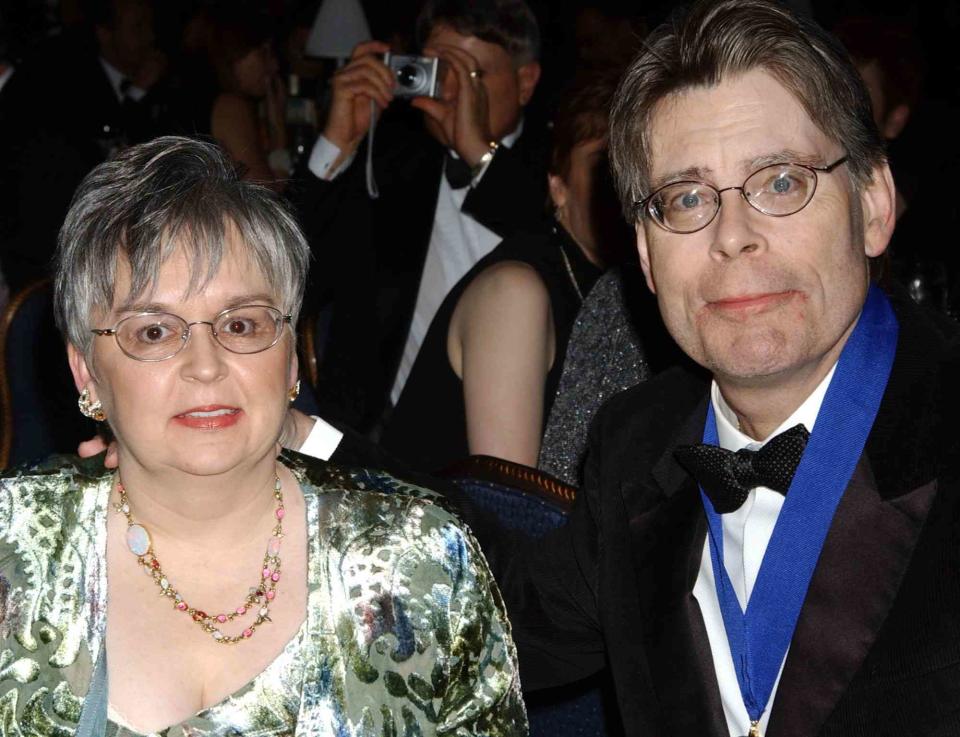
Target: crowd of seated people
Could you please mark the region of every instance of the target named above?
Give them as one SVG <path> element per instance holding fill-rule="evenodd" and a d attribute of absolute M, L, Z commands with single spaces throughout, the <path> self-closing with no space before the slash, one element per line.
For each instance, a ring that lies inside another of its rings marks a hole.
<path fill-rule="evenodd" d="M 568 327 L 540 323 L 571 323 L 602 262 L 582 224 L 544 224 L 543 202 L 561 218 L 585 208 L 556 202 L 578 191 L 549 169 L 567 154 L 549 148 L 572 116 L 603 115 L 603 90 L 583 96 L 580 114 L 570 108 L 577 91 L 568 84 L 547 92 L 556 111 L 546 118 L 524 114 L 544 74 L 538 62 L 542 40 L 536 17 L 523 3 L 494 3 L 485 11 L 455 3 L 426 2 L 408 47 L 438 54 L 444 64 L 440 98 L 395 99 L 394 78 L 381 57 L 388 47 L 377 41 L 362 44 L 329 81 L 328 109 L 315 143 L 292 172 L 285 139 L 283 82 L 276 55 L 279 25 L 254 4 L 211 3 L 181 14 L 177 53 L 161 54 L 156 33 L 158 9 L 146 0 L 86 0 L 80 6 L 85 21 L 25 61 L 7 96 L 22 101 L 62 72 L 63 59 L 75 53 L 72 108 L 82 109 L 89 120 L 64 117 L 41 105 L 16 105 L 26 112 L 9 117 L 6 130 L 24 141 L 8 158 L 6 182 L 18 181 L 6 204 L 0 266 L 15 290 L 48 272 L 54 233 L 80 175 L 123 146 L 167 131 L 211 137 L 222 145 L 246 177 L 289 192 L 315 256 L 307 299 L 308 313 L 322 316 L 317 350 L 319 406 L 324 418 L 371 436 L 413 467 L 435 470 L 468 453 L 488 454 L 535 466 L 562 367 Z M 535 260 L 528 236 L 545 229 L 572 234 L 577 247 L 565 255 L 580 282 L 569 301 L 554 293 L 537 327 L 520 321 L 498 288 L 524 278 L 507 264 L 487 272 L 457 305 L 479 262 L 499 261 L 513 244 Z M 882 89 L 889 110 L 875 109 L 887 138 L 895 138 L 906 124 L 917 94 L 917 75 L 883 72 L 891 47 L 908 48 L 903 29 L 851 20 L 836 29 L 851 48 L 871 89 Z M 615 76 L 633 53 L 644 23 L 604 7 L 586 7 L 576 14 L 576 58 L 587 80 Z M 420 399 L 448 374 L 465 387 L 423 412 Z M 475 319 L 491 304 L 511 313 L 515 351 L 508 343 L 503 320 Z M 366 166 L 371 101 L 377 106 L 376 145 Z M 633 329 L 650 315 L 621 316 L 606 324 Z M 620 365 L 641 366 L 643 350 L 634 339 L 635 352 Z M 606 212 L 596 221 L 610 232 L 620 221 Z M 604 232 L 602 247 L 616 252 L 617 234 Z M 483 350 L 470 349 L 470 335 L 484 335 Z M 376 199 L 367 192 L 372 181 L 380 192 Z M 496 331 L 468 329 L 497 323 Z"/>

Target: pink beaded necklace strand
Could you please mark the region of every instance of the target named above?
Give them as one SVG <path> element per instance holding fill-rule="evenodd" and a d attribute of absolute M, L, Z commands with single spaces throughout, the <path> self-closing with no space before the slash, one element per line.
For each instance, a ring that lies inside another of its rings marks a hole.
<path fill-rule="evenodd" d="M 144 572 L 152 578 L 160 590 L 161 595 L 171 599 L 175 609 L 187 615 L 217 642 L 221 644 L 235 644 L 251 637 L 261 624 L 272 621 L 269 617 L 269 608 L 276 596 L 276 589 L 280 576 L 281 561 L 279 556 L 282 534 L 282 521 L 285 514 L 279 476 L 275 478 L 274 497 L 278 503 L 275 512 L 276 523 L 266 549 L 258 585 L 253 587 L 243 603 L 231 612 L 212 615 L 189 605 L 170 583 L 153 550 L 150 536 L 145 527 L 133 520 L 126 490 L 119 478 L 116 485 L 121 499 L 115 508 L 127 519 L 126 543 Z M 222 632 L 219 626 L 253 611 L 257 612 L 256 619 L 238 635 L 228 635 Z"/>

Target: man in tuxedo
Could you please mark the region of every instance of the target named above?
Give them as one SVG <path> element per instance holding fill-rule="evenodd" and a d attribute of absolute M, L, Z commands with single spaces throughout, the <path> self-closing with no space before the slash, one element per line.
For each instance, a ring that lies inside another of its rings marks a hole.
<path fill-rule="evenodd" d="M 423 55 L 440 58 L 443 72 L 439 98 L 414 97 L 408 106 L 395 95 L 396 79 L 383 60 L 390 47 L 375 41 L 358 45 L 350 62 L 333 78 L 331 107 L 327 123 L 309 157 L 309 172 L 295 197 L 316 259 L 311 288 L 315 299 L 332 301 L 332 323 L 322 365 L 325 395 L 339 398 L 339 405 L 324 407 L 329 414 L 367 430 L 399 396 L 433 316 L 450 288 L 506 235 L 541 220 L 545 198 L 545 135 L 523 114 L 539 80 L 539 33 L 535 18 L 523 0 L 490 0 L 481 4 L 462 0 L 429 0 L 418 18 L 417 35 Z M 372 108 L 377 112 L 372 158 L 372 180 L 366 173 Z"/>
<path fill-rule="evenodd" d="M 894 188 L 864 86 L 841 46 L 821 29 L 767 0 L 704 1 L 651 34 L 621 83 L 611 120 L 611 155 L 625 212 L 635 221 L 642 268 L 673 339 L 705 371 L 671 370 L 612 399 L 593 422 L 585 485 L 566 528 L 528 554 L 495 564 L 518 642 L 524 688 L 553 685 L 610 667 L 627 735 L 943 735 L 960 733 L 960 451 L 953 421 L 960 409 L 954 344 L 907 300 L 870 286 L 868 260 L 883 254 L 894 224 Z"/>

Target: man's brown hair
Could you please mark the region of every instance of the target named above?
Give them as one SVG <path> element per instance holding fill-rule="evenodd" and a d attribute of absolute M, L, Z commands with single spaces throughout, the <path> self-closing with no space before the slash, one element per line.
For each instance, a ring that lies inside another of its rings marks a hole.
<path fill-rule="evenodd" d="M 659 102 L 670 95 L 694 87 L 718 85 L 721 80 L 758 68 L 767 71 L 798 99 L 814 123 L 828 136 L 843 146 L 849 158 L 849 167 L 855 186 L 863 186 L 871 180 L 873 168 L 885 160 L 884 145 L 874 123 L 869 95 L 854 65 L 840 43 L 814 22 L 795 15 L 773 0 L 702 0 L 650 33 L 622 80 L 611 108 L 610 155 L 624 216 L 632 223 L 638 216 L 633 203 L 649 194 L 650 172 L 649 122 Z"/>

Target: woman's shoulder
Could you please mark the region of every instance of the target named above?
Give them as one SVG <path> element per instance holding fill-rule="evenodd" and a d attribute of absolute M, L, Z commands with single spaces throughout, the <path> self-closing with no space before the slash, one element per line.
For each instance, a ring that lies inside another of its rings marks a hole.
<path fill-rule="evenodd" d="M 438 492 L 423 486 L 412 483 L 384 470 L 334 463 L 285 449 L 280 459 L 294 472 L 301 484 L 305 496 L 315 495 L 340 496 L 362 505 L 366 502 L 368 496 L 383 496 L 394 500 L 397 505 L 404 505 L 412 502 L 444 509 L 443 496 Z"/>
<path fill-rule="evenodd" d="M 220 92 L 213 99 L 211 112 L 214 117 L 221 116 L 227 117 L 237 114 L 247 114 L 255 112 L 255 107 L 252 101 L 243 95 L 232 92 Z"/>
<path fill-rule="evenodd" d="M 454 536 L 472 538 L 470 532 L 448 507 L 442 495 L 428 488 L 414 484 L 381 470 L 341 466 L 293 453 L 285 453 L 284 458 L 298 476 L 305 496 L 322 498 L 326 513 L 326 525 L 328 533 L 334 527 L 338 527 L 355 541 L 368 535 L 381 541 L 390 540 L 401 545 L 419 546 L 417 536 L 433 530 L 444 529 Z M 384 538 L 387 529 L 391 534 Z"/>
<path fill-rule="evenodd" d="M 250 99 L 240 94 L 229 92 L 221 92 L 214 99 L 211 106 L 210 123 L 212 135 L 217 138 L 236 132 L 237 130 L 246 131 L 256 123 L 256 107 Z"/>
<path fill-rule="evenodd" d="M 112 472 L 104 468 L 102 454 L 86 459 L 70 456 L 53 456 L 41 462 L 22 466 L 4 471 L 0 477 L 0 562 L 7 559 L 12 552 L 15 558 L 27 553 L 38 559 L 47 556 L 55 556 L 65 540 L 82 530 L 90 531 L 91 523 L 106 503 L 109 478 Z"/>
<path fill-rule="evenodd" d="M 439 494 L 381 471 L 309 462 L 289 453 L 285 459 L 299 476 L 307 504 L 310 525 L 320 564 L 312 567 L 316 590 L 326 592 L 316 602 L 328 611 L 330 629 L 347 664 L 344 689 L 348 704 L 368 704 L 373 698 L 383 704 L 379 714 L 385 734 L 398 713 L 425 734 L 526 734 L 526 719 L 520 693 L 515 651 L 502 599 L 473 534 L 442 505 Z M 413 715 L 421 712 L 432 715 L 421 723 Z"/>
<path fill-rule="evenodd" d="M 458 306 L 462 316 L 477 313 L 485 317 L 490 315 L 508 317 L 522 310 L 543 309 L 550 303 L 550 294 L 542 274 L 535 266 L 526 261 L 515 259 L 506 259 L 494 262 L 478 273 L 465 290 Z"/>
<path fill-rule="evenodd" d="M 71 455 L 55 455 L 41 461 L 22 465 L 0 472 L 0 488 L 4 492 L 0 504 L 8 504 L 13 500 L 24 500 L 23 509 L 35 514 L 39 514 L 67 506 L 72 506 L 90 489 L 97 487 L 113 472 L 103 466 L 104 455 L 100 454 L 89 458 L 82 458 Z"/>

